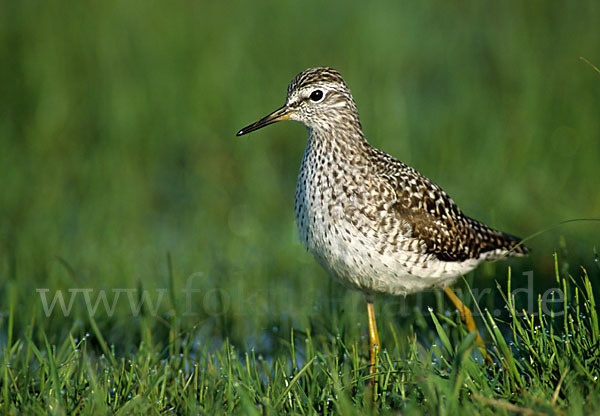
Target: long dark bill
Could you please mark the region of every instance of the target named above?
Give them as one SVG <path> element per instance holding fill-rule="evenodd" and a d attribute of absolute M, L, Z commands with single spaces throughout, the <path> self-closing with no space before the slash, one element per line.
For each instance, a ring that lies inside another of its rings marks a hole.
<path fill-rule="evenodd" d="M 280 121 L 289 120 L 289 109 L 285 105 L 271 113 L 258 121 L 245 127 L 237 132 L 236 136 L 241 136 L 266 126 Z"/>

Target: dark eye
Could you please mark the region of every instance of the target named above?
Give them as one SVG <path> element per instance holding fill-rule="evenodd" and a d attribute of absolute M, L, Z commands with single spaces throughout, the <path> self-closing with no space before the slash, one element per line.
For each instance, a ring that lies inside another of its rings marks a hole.
<path fill-rule="evenodd" d="M 314 90 L 310 95 L 310 99 L 315 102 L 320 101 L 323 97 L 323 91 L 321 90 Z"/>

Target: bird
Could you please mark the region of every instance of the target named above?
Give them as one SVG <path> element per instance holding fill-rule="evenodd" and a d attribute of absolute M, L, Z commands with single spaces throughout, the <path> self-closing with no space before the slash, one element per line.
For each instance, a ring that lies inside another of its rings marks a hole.
<path fill-rule="evenodd" d="M 308 139 L 299 171 L 295 197 L 295 214 L 299 237 L 308 250 L 331 277 L 350 288 L 364 293 L 367 306 L 369 341 L 369 372 L 374 373 L 380 344 L 373 304 L 377 294 L 406 295 L 441 287 L 458 310 L 469 332 L 477 332 L 476 341 L 483 347 L 483 342 L 476 328 L 470 311 L 453 292 L 450 285 L 483 262 L 509 256 L 525 256 L 530 251 L 517 237 L 494 229 L 465 215 L 449 195 L 436 184 L 413 168 L 371 145 L 365 137 L 356 104 L 348 85 L 338 71 L 329 67 L 308 68 L 295 76 L 288 86 L 284 106 L 238 131 L 238 137 L 279 121 L 290 120 L 302 123 L 308 130 Z"/>

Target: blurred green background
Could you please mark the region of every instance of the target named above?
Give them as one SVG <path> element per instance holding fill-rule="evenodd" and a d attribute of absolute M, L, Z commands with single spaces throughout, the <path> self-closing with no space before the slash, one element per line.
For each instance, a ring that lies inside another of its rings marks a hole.
<path fill-rule="evenodd" d="M 522 238 L 566 219 L 600 216 L 600 75 L 579 58 L 600 65 L 600 5 L 597 1 L 411 2 L 305 1 L 301 2 L 113 1 L 92 2 L 2 2 L 0 22 L 0 310 L 7 312 L 10 299 L 16 299 L 14 328 L 20 333 L 33 320 L 58 339 L 74 328 L 89 326 L 84 301 L 79 297 L 68 318 L 56 313 L 46 320 L 37 289 L 64 290 L 77 287 L 111 291 L 116 288 L 156 289 L 171 288 L 171 297 L 160 305 L 161 316 L 177 313 L 198 332 L 198 343 L 219 342 L 226 336 L 239 345 L 269 348 L 263 334 L 305 327 L 326 308 L 346 309 L 349 321 L 366 324 L 361 296 L 333 283 L 298 242 L 293 207 L 295 182 L 307 135 L 301 125 L 286 122 L 238 139 L 235 131 L 282 105 L 289 80 L 306 67 L 328 65 L 340 70 L 353 92 L 369 142 L 421 171 L 445 189 L 468 214 Z M 558 251 L 566 272 L 578 273 L 579 264 L 592 268 L 600 225 L 586 222 L 569 224 L 540 235 L 528 243 L 535 250 L 529 259 L 487 265 L 469 278 L 473 286 L 483 288 L 506 282 L 508 264 L 515 266 L 515 276 L 533 269 L 536 287 L 553 285 L 553 252 Z M 123 347 L 140 340 L 126 302 L 119 302 L 116 313 L 95 316 L 109 341 Z M 183 287 L 194 287 L 191 313 L 185 315 Z M 394 309 L 403 299 L 387 299 L 380 308 Z M 172 259 L 173 279 L 169 279 L 168 252 Z M 164 326 L 158 318 L 154 326 L 158 334 Z M 6 332 L 6 312 L 0 319 Z"/>

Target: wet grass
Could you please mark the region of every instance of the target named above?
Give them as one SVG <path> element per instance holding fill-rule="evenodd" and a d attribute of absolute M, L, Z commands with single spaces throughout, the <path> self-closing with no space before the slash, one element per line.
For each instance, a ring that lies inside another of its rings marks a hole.
<path fill-rule="evenodd" d="M 506 313 L 497 318 L 487 309 L 480 311 L 488 350 L 494 365 L 485 364 L 474 347 L 474 333 L 467 334 L 457 315 L 432 312 L 425 318 L 430 326 L 404 335 L 397 323 L 384 317 L 381 330 L 385 340 L 375 374 L 369 375 L 365 337 L 355 337 L 344 322 L 343 311 L 324 312 L 308 328 L 270 337 L 276 351 L 268 356 L 254 349 L 241 349 L 226 341 L 216 349 L 197 341 L 197 327 L 182 328 L 180 317 L 172 317 L 165 324 L 170 335 L 157 337 L 144 321 L 153 317 L 142 312 L 138 322 L 130 325 L 131 330 L 145 333 L 145 339 L 126 353 L 118 352 L 114 344 L 108 344 L 94 319 L 90 318 L 91 333 L 78 326 L 73 327 L 62 342 L 52 344 L 42 325 L 32 321 L 23 335 L 13 339 L 11 316 L 0 370 L 2 405 L 7 413 L 108 414 L 150 413 L 193 414 L 233 413 L 238 414 L 376 414 L 390 410 L 411 414 L 503 414 L 590 414 L 600 411 L 600 327 L 598 321 L 597 293 L 590 280 L 599 278 L 600 269 L 595 269 L 593 277 L 583 268 L 577 276 L 562 277 L 556 268 L 556 288 L 551 295 L 552 307 L 549 312 L 540 295 L 535 311 L 519 310 L 509 275 L 507 289 L 498 285 L 497 294 L 503 298 Z M 15 298 L 9 295 L 10 305 L 14 308 Z"/>

